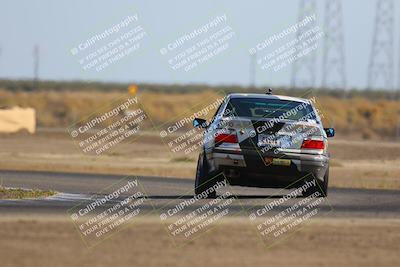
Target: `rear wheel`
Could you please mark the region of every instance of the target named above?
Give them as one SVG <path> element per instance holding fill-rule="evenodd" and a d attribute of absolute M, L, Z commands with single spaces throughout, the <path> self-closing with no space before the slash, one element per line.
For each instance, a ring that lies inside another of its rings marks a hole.
<path fill-rule="evenodd" d="M 215 182 L 210 180 L 212 178 L 209 173 L 209 169 L 204 153 L 203 153 L 199 155 L 199 156 L 196 173 L 195 182 L 195 194 L 197 195 L 201 194 L 205 192 L 215 184 Z M 207 196 L 208 198 L 212 198 L 216 197 L 216 193 L 214 189 L 213 191 L 210 190 Z"/>
<path fill-rule="evenodd" d="M 327 197 L 328 193 L 329 172 L 329 167 L 328 167 L 324 176 L 324 180 L 321 182 L 316 179 L 316 186 L 314 187 L 310 187 L 303 195 L 306 197 L 311 195 L 317 192 L 319 192 L 319 195 L 316 197 Z"/>
<path fill-rule="evenodd" d="M 322 191 L 321 189 L 320 191 L 323 195 L 323 197 L 327 197 L 328 193 L 328 189 L 329 175 L 329 167 L 328 167 L 324 177 L 324 180 L 321 186 Z"/>

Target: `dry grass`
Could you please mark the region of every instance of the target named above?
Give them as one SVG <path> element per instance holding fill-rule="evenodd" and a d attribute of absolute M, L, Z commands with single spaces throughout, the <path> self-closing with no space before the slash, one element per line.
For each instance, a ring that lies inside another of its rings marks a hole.
<path fill-rule="evenodd" d="M 317 97 L 318 106 L 324 115 L 325 124 L 336 127 L 339 136 L 351 135 L 365 139 L 381 137 L 393 138 L 396 132 L 396 128 L 400 123 L 400 101 L 379 99 L 375 100 L 359 97 L 348 99 L 342 99 L 326 96 Z M 8 91 L 0 90 L 0 106 L 11 106 L 15 105 L 32 107 L 37 110 L 38 126 L 49 126 L 66 127 L 82 119 L 103 107 L 107 107 L 117 99 L 129 96 L 120 92 L 72 92 L 66 91 L 58 92 L 54 91 L 40 92 L 19 92 L 15 93 Z M 188 113 L 198 111 L 203 106 L 225 95 L 214 91 L 204 91 L 197 93 L 168 93 L 144 92 L 139 94 L 140 102 L 151 119 L 156 126 L 183 116 Z M 211 112 L 208 117 L 214 114 Z"/>
<path fill-rule="evenodd" d="M 400 101 L 379 100 L 372 100 L 360 97 L 349 99 L 339 99 L 331 97 L 319 97 L 317 100 L 318 106 L 324 115 L 324 125 L 333 125 L 336 129 L 339 136 L 354 135 L 367 139 L 381 137 L 394 137 L 396 133 L 396 127 L 400 126 Z"/>
<path fill-rule="evenodd" d="M 17 199 L 34 198 L 38 198 L 51 196 L 56 194 L 56 192 L 54 191 L 47 191 L 35 189 L 29 190 L 25 189 L 13 188 L 5 188 L 0 186 L 0 199 Z"/>

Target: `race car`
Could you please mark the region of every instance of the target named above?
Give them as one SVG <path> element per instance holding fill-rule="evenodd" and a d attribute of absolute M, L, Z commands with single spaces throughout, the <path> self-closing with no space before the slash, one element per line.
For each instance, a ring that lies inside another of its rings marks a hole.
<path fill-rule="evenodd" d="M 332 128 L 324 128 L 318 111 L 315 107 L 315 98 L 307 99 L 276 95 L 269 92 L 265 94 L 242 94 L 236 93 L 227 95 L 217 110 L 211 121 L 199 118 L 194 118 L 193 125 L 197 128 L 205 129 L 201 150 L 198 159 L 195 181 L 195 195 L 207 193 L 207 197 L 216 197 L 216 191 L 212 188 L 218 181 L 225 180 L 229 185 L 268 188 L 303 188 L 302 196 L 309 196 L 326 197 L 328 192 L 329 168 L 328 137 L 333 137 L 336 131 Z M 313 186 L 304 187 L 304 184 Z"/>

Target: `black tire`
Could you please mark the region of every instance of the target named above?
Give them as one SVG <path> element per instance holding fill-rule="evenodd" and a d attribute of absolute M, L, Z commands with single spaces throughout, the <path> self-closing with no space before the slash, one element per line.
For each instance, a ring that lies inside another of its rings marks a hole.
<path fill-rule="evenodd" d="M 322 184 L 320 186 L 322 190 L 320 190 L 320 193 L 324 196 L 322 197 L 327 197 L 328 195 L 328 191 L 329 175 L 329 165 L 327 169 L 327 170 L 324 176 L 324 180 Z"/>
<path fill-rule="evenodd" d="M 213 186 L 214 186 L 215 182 L 216 181 L 211 181 L 211 174 L 210 176 L 208 165 L 203 153 L 202 152 L 199 156 L 198 161 L 195 180 L 195 194 L 197 195 L 201 194 L 206 191 Z M 208 198 L 215 198 L 216 194 L 215 190 L 214 190 L 207 195 Z"/>
<path fill-rule="evenodd" d="M 329 174 L 329 168 L 328 166 L 326 173 L 325 173 L 323 182 L 319 182 L 317 179 L 316 182 L 317 185 L 318 186 L 309 188 L 303 195 L 305 197 L 309 196 L 317 192 L 321 193 L 317 196 L 320 197 L 327 197 L 328 193 Z"/>

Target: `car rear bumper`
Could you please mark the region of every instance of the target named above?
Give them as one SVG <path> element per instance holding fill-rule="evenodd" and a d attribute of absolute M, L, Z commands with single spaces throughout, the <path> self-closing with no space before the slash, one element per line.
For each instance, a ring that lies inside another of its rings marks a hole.
<path fill-rule="evenodd" d="M 322 182 L 329 165 L 329 156 L 322 154 L 312 154 L 300 153 L 282 152 L 277 154 L 273 152 L 261 153 L 254 150 L 228 151 L 215 150 L 211 154 L 210 160 L 215 169 L 222 171 L 230 181 L 234 185 L 268 187 L 278 187 L 287 186 L 305 177 L 311 179 L 313 176 Z M 290 165 L 286 166 L 278 166 L 264 159 L 270 158 L 290 160 Z"/>

